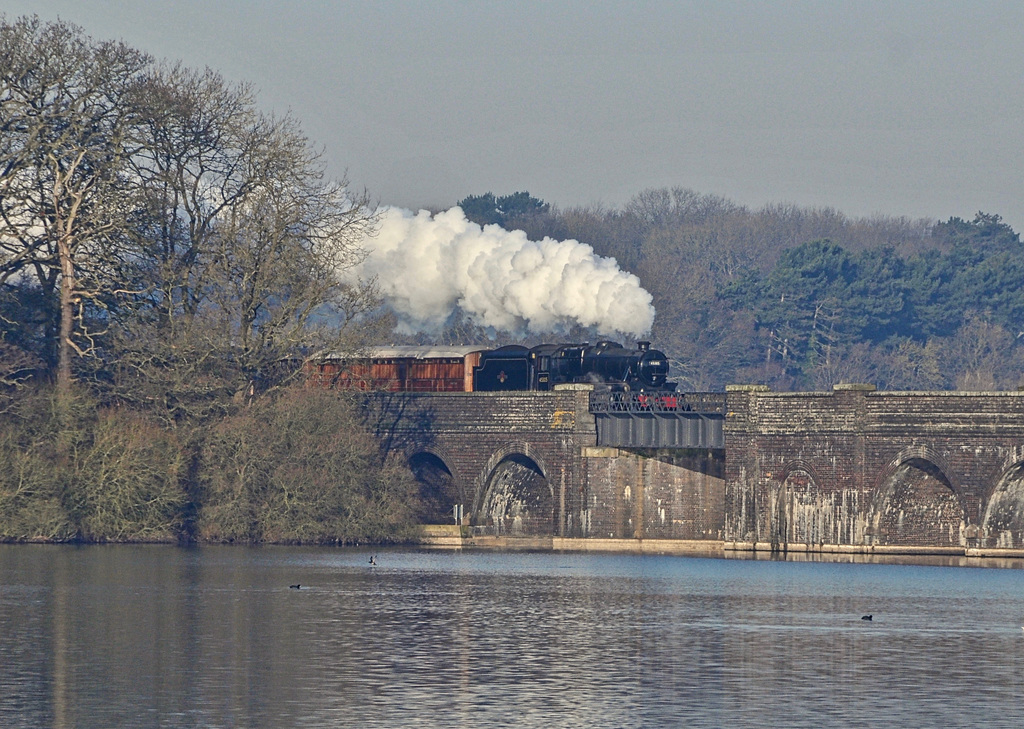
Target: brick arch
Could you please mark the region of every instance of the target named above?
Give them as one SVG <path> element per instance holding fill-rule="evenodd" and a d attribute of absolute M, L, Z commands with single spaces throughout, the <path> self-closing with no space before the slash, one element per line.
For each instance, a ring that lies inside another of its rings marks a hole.
<path fill-rule="evenodd" d="M 898 545 L 930 544 L 936 546 L 963 546 L 967 521 L 967 505 L 962 485 L 953 475 L 949 464 L 937 453 L 926 446 L 912 446 L 902 450 L 891 460 L 874 481 L 872 498 L 868 514 L 868 524 L 875 544 Z"/>
<path fill-rule="evenodd" d="M 443 447 L 434 442 L 412 441 L 403 447 L 402 452 L 408 466 L 413 473 L 419 486 L 419 496 L 414 514 L 417 521 L 426 524 L 449 523 L 454 506 L 462 504 L 468 506 L 467 501 L 473 497 L 473 493 L 466 488 L 466 482 L 450 453 Z"/>
<path fill-rule="evenodd" d="M 954 475 L 954 471 L 946 460 L 938 453 L 927 446 L 911 446 L 900 451 L 875 478 L 871 485 L 872 491 L 878 493 L 882 486 L 886 485 L 894 474 L 904 465 L 913 460 L 922 460 L 936 468 L 942 475 L 963 506 L 964 502 L 964 493 L 962 485 Z"/>
<path fill-rule="evenodd" d="M 774 480 L 774 494 L 771 498 L 769 520 L 770 542 L 774 551 L 788 551 L 792 546 L 799 545 L 804 549 L 829 543 L 841 543 L 846 536 L 843 532 L 842 503 L 836 503 L 837 495 L 823 487 L 822 479 L 816 467 L 808 461 L 798 458 L 787 461 Z M 797 473 L 806 474 L 807 482 L 802 484 L 803 478 L 789 484 L 791 477 Z"/>
<path fill-rule="evenodd" d="M 548 469 L 543 458 L 528 441 L 510 441 L 497 449 L 486 462 L 473 483 L 476 495 L 475 508 L 479 506 L 485 496 L 484 490 L 498 465 L 508 457 L 518 455 L 526 456 L 536 464 L 544 478 L 548 480 Z"/>
<path fill-rule="evenodd" d="M 1003 461 L 998 478 L 993 484 L 985 504 L 981 526 L 982 546 L 1001 548 L 1019 548 L 1024 545 L 1024 447 L 1014 447 Z"/>
<path fill-rule="evenodd" d="M 1006 454 L 1003 459 L 1002 464 L 1004 468 L 1010 465 L 1013 465 L 1019 462 L 1024 462 L 1024 444 L 1018 445 L 1006 449 Z"/>
<path fill-rule="evenodd" d="M 553 488 L 547 477 L 547 467 L 544 460 L 527 441 L 514 441 L 504 445 L 491 455 L 478 477 L 477 496 L 474 502 L 473 515 L 474 523 L 502 536 L 510 534 L 552 534 L 556 518 Z"/>
<path fill-rule="evenodd" d="M 1005 455 L 997 466 L 996 475 L 996 480 L 987 485 L 986 494 L 986 498 L 990 498 L 995 491 L 1002 483 L 1008 472 L 1019 466 L 1024 465 L 1024 445 L 1020 445 L 1005 449 Z"/>
<path fill-rule="evenodd" d="M 403 446 L 403 456 L 407 463 L 415 456 L 419 454 L 427 454 L 432 455 L 439 459 L 449 471 L 458 483 L 467 483 L 466 476 L 457 466 L 458 461 L 446 447 L 434 441 L 428 442 L 424 441 L 412 440 Z"/>
<path fill-rule="evenodd" d="M 822 482 L 816 468 L 809 462 L 803 459 L 793 459 L 786 462 L 779 474 L 778 482 L 781 487 L 793 472 L 798 471 L 802 471 L 808 474 L 816 485 L 820 487 Z"/>

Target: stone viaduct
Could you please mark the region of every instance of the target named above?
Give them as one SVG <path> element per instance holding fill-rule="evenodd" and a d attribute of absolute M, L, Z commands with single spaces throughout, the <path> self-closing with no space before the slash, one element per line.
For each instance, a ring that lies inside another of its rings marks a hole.
<path fill-rule="evenodd" d="M 572 538 L 723 540 L 725 454 L 721 449 L 671 448 L 630 449 L 600 446 L 597 419 L 591 411 L 591 387 L 566 385 L 552 392 L 394 393 L 370 397 L 377 429 L 391 447 L 404 452 L 429 501 L 436 505 L 426 520 L 452 522 L 452 504 L 464 505 L 464 522 L 471 533 L 501 536 L 550 536 Z"/>
<path fill-rule="evenodd" d="M 602 432 L 622 433 L 622 428 L 603 429 L 588 386 L 568 386 L 554 392 L 453 393 L 395 393 L 374 395 L 368 400 L 377 428 L 391 447 L 404 453 L 420 482 L 428 505 L 423 521 L 454 524 L 453 505 L 462 505 L 462 533 L 469 537 L 524 537 L 579 540 L 578 544 L 610 539 L 649 543 L 705 544 L 708 548 L 769 551 L 930 552 L 956 554 L 1001 554 L 1024 549 L 1024 392 L 877 392 L 871 385 L 839 385 L 832 392 L 775 393 L 762 386 L 730 386 L 725 394 L 724 441 L 705 447 L 671 447 L 602 442 Z"/>
<path fill-rule="evenodd" d="M 726 539 L 739 547 L 781 550 L 819 550 L 840 547 L 878 547 L 907 552 L 916 547 L 957 549 L 1020 549 L 1024 544 L 1024 392 L 877 392 L 871 385 L 839 385 L 830 393 L 773 393 L 762 387 L 729 387 L 726 427 Z"/>

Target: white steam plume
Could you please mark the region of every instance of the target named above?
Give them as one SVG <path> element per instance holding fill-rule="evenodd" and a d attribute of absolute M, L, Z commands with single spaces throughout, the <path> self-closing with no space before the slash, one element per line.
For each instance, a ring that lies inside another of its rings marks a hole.
<path fill-rule="evenodd" d="M 654 315 L 651 294 L 644 290 L 636 276 L 619 269 L 615 259 L 597 256 L 591 247 L 574 240 L 558 241 L 548 238 L 531 242 L 522 231 L 509 232 L 495 225 L 480 226 L 468 220 L 459 207 L 435 215 L 423 210 L 416 214 L 399 208 L 384 209 L 379 234 L 362 242 L 369 254 L 358 273 L 362 276 L 376 276 L 383 294 L 399 318 L 399 329 L 405 333 L 441 328 L 457 306 L 476 324 L 500 330 L 539 333 L 563 331 L 575 324 L 597 328 L 600 332 L 642 335 L 650 331 Z"/>

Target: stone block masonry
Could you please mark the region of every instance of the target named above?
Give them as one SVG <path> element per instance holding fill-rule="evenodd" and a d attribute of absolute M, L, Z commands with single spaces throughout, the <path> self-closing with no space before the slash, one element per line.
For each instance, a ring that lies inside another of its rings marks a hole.
<path fill-rule="evenodd" d="M 589 411 L 589 391 L 576 390 L 549 392 L 416 393 L 375 394 L 366 400 L 372 420 L 390 448 L 404 452 L 409 459 L 425 453 L 437 459 L 450 476 L 450 501 L 464 505 L 468 525 L 486 533 L 527 535 L 584 536 L 587 518 L 581 450 L 596 443 L 596 425 Z"/>
<path fill-rule="evenodd" d="M 744 548 L 811 551 L 850 547 L 882 551 L 904 547 L 945 549 L 1021 549 L 1024 537 L 1024 392 L 876 392 L 871 385 L 846 385 L 825 393 L 773 393 L 757 386 L 729 388 L 726 427 L 726 541 Z"/>
<path fill-rule="evenodd" d="M 589 409 L 589 388 L 538 392 L 494 393 L 390 393 L 373 395 L 366 400 L 377 429 L 392 449 L 402 451 L 411 461 L 427 454 L 444 466 L 438 468 L 449 476 L 442 499 L 465 505 L 466 522 L 474 535 L 531 536 L 721 540 L 724 532 L 724 462 L 722 450 L 642 449 L 632 451 L 596 447 L 596 421 Z"/>
<path fill-rule="evenodd" d="M 388 445 L 419 465 L 438 503 L 464 505 L 463 535 L 501 540 L 592 540 L 621 545 L 623 540 L 723 543 L 731 549 L 966 554 L 1024 554 L 1024 392 L 877 392 L 871 385 L 844 385 L 830 392 L 774 393 L 761 386 L 732 386 L 727 391 L 723 449 L 597 448 L 595 419 L 586 389 L 511 393 L 391 393 L 368 396 L 367 409 Z"/>
<path fill-rule="evenodd" d="M 588 535 L 597 538 L 626 539 L 722 540 L 724 535 L 725 462 L 722 450 L 668 449 L 634 449 L 590 448 L 583 451 L 589 524 Z"/>

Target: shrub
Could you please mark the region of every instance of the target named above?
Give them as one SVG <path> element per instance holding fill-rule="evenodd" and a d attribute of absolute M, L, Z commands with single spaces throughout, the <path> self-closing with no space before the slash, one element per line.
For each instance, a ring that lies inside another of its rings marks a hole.
<path fill-rule="evenodd" d="M 399 459 L 382 455 L 379 443 L 360 421 L 356 406 L 344 393 L 295 387 L 277 397 L 260 400 L 242 412 L 219 422 L 206 434 L 201 463 L 202 484 L 196 537 L 204 541 L 227 541 L 303 543 L 349 543 L 403 539 L 413 524 L 418 488 L 410 472 Z"/>

